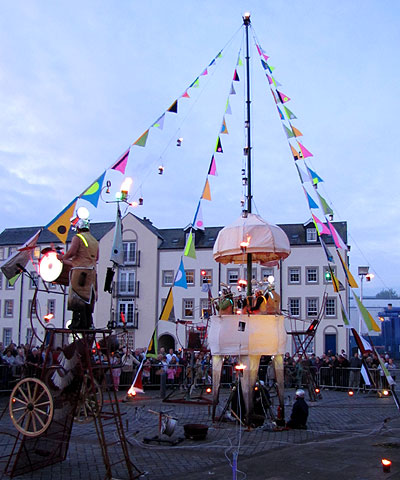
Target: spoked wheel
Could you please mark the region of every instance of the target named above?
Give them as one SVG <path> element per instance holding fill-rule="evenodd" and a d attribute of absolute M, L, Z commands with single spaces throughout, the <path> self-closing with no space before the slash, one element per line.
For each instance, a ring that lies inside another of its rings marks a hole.
<path fill-rule="evenodd" d="M 89 374 L 84 374 L 82 385 L 80 392 L 76 413 L 74 420 L 79 423 L 87 423 L 93 421 L 93 419 L 99 415 L 102 409 L 103 403 L 103 397 L 101 387 L 97 381 L 93 379 L 94 384 Z"/>
<path fill-rule="evenodd" d="M 48 388 L 41 380 L 34 378 L 24 378 L 15 386 L 11 394 L 9 402 L 9 410 L 11 419 L 16 429 L 24 435 L 31 437 L 39 436 L 47 430 L 52 420 L 54 408 L 52 397 Z"/>

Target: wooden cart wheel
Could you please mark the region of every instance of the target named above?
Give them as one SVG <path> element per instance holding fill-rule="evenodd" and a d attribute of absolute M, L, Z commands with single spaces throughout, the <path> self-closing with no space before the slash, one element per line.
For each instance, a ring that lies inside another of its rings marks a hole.
<path fill-rule="evenodd" d="M 15 386 L 11 394 L 9 402 L 9 411 L 11 419 L 16 429 L 24 435 L 30 437 L 35 437 L 40 435 L 47 430 L 52 420 L 54 411 L 53 400 L 48 387 L 41 380 L 34 378 L 24 378 Z"/>
<path fill-rule="evenodd" d="M 92 388 L 92 380 L 89 374 L 84 374 L 82 385 L 80 392 L 76 413 L 74 420 L 79 423 L 87 423 L 93 421 L 94 417 L 99 416 L 103 405 L 103 396 L 101 387 L 97 381 L 93 379 L 94 384 Z"/>

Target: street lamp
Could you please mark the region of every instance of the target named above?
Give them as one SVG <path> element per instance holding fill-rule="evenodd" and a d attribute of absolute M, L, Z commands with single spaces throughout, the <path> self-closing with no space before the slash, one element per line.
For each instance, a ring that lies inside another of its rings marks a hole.
<path fill-rule="evenodd" d="M 371 273 L 369 273 L 369 266 L 359 266 L 358 269 L 358 274 L 360 278 L 360 300 L 362 303 L 363 299 L 363 282 L 365 276 L 366 280 L 367 281 L 371 281 L 371 279 L 375 276 Z M 360 312 L 359 315 L 359 333 L 362 334 L 362 316 Z"/>

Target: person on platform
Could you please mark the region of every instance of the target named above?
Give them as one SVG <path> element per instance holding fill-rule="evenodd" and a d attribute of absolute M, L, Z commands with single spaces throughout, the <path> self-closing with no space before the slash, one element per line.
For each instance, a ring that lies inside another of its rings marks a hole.
<path fill-rule="evenodd" d="M 93 327 L 93 323 L 92 316 L 95 302 L 97 299 L 97 282 L 96 265 L 99 255 L 99 246 L 98 242 L 91 234 L 89 230 L 89 221 L 80 218 L 76 225 L 77 233 L 73 238 L 70 247 L 65 255 L 59 255 L 58 258 L 71 267 L 68 303 L 68 310 L 73 311 L 72 320 L 69 328 L 74 329 L 89 329 Z"/>
<path fill-rule="evenodd" d="M 298 389 L 296 392 L 296 399 L 294 403 L 290 419 L 286 425 L 288 428 L 295 429 L 307 429 L 308 410 L 309 408 L 304 398 L 305 394 L 304 390 Z"/>

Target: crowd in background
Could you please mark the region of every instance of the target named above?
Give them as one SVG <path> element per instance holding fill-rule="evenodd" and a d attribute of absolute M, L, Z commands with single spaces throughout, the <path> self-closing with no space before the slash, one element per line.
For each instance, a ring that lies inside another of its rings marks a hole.
<path fill-rule="evenodd" d="M 212 358 L 209 352 L 198 352 L 169 349 L 168 354 L 162 346 L 157 354 L 145 359 L 146 349 L 132 349 L 117 346 L 109 359 L 95 357 L 95 361 L 111 364 L 111 379 L 115 389 L 130 386 L 140 365 L 143 363 L 141 371 L 143 386 L 158 385 L 161 378 L 165 379 L 167 386 L 178 386 L 183 387 L 212 384 Z M 312 353 L 306 358 L 301 355 L 292 356 L 287 352 L 284 356 L 285 388 L 298 388 L 312 382 L 317 385 L 338 388 L 362 388 L 365 382 L 361 373 L 362 360 L 356 351 L 349 359 L 343 349 L 339 355 L 329 351 L 321 356 Z M 34 375 L 35 367 L 41 367 L 45 361 L 47 366 L 56 365 L 61 348 L 54 350 L 27 344 L 17 346 L 13 343 L 5 347 L 0 341 L 0 390 L 5 390 L 22 375 Z M 376 354 L 370 353 L 363 356 L 377 388 L 388 387 L 384 372 Z M 221 379 L 223 384 L 235 382 L 235 367 L 241 359 L 235 356 L 225 356 Z M 271 385 L 276 378 L 270 356 L 262 356 L 260 361 L 259 378 Z M 382 356 L 386 368 L 394 379 L 396 379 L 396 366 L 392 358 L 387 353 Z"/>

